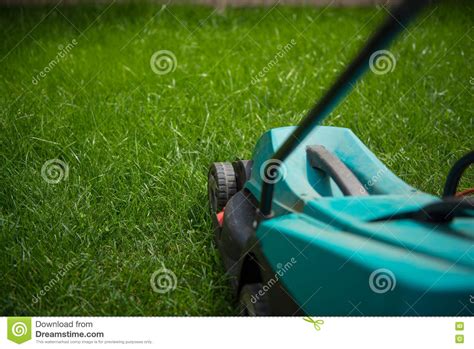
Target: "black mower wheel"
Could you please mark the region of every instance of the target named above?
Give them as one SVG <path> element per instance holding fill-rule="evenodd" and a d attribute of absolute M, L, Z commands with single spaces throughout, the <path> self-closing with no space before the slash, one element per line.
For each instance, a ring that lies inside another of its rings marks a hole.
<path fill-rule="evenodd" d="M 211 164 L 208 176 L 208 191 L 209 203 L 211 212 L 214 216 L 224 208 L 228 201 L 237 191 L 237 182 L 234 169 L 231 163 L 221 162 Z"/>
<path fill-rule="evenodd" d="M 271 315 L 270 311 L 270 307 L 268 303 L 267 298 L 265 294 L 261 295 L 258 293 L 263 291 L 263 286 L 261 283 L 245 284 L 241 290 L 239 296 L 239 301 L 241 309 L 240 314 L 244 316 L 267 316 Z"/>

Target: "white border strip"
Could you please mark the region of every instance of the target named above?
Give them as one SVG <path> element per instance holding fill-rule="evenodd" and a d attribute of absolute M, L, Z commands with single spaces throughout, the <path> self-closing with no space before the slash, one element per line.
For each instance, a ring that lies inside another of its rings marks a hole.
<path fill-rule="evenodd" d="M 237 317 L 33 317 L 31 331 L 33 338 L 22 344 L 20 348 L 37 347 L 55 347 L 60 348 L 80 345 L 82 340 L 88 342 L 88 348 L 121 347 L 135 341 L 134 346 L 153 348 L 199 348 L 240 349 L 244 347 L 255 348 L 289 348 L 305 346 L 312 348 L 395 348 L 474 348 L 474 319 L 466 317 L 335 317 L 311 318 L 315 320 L 323 320 L 318 331 L 312 323 L 305 321 L 300 317 L 251 318 Z M 37 338 L 39 333 L 52 332 L 65 333 L 69 331 L 103 333 L 102 338 Z M 0 348 L 18 348 L 18 344 L 7 339 L 7 318 L 3 317 L 0 321 Z M 72 325 L 72 328 L 56 327 L 47 327 L 58 323 Z M 456 343 L 456 335 L 462 335 L 465 343 Z M 456 322 L 463 322 L 464 330 L 456 329 Z M 81 328 L 77 322 L 88 323 L 90 327 Z"/>

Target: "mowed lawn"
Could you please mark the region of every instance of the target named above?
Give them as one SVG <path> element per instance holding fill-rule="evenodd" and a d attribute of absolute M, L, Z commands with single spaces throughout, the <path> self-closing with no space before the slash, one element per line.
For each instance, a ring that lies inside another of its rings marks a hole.
<path fill-rule="evenodd" d="M 210 162 L 251 158 L 253 147 L 261 134 L 270 128 L 296 124 L 342 69 L 388 12 L 383 8 L 268 8 L 230 9 L 221 15 L 206 7 L 170 7 L 116 4 L 109 6 L 6 8 L 0 10 L 0 231 L 0 310 L 3 315 L 228 315 L 238 314 L 219 256 L 213 243 L 207 203 L 207 170 Z M 409 183 L 429 193 L 440 194 L 450 165 L 472 147 L 474 72 L 472 63 L 474 47 L 473 4 L 468 2 L 443 3 L 426 11 L 390 49 L 396 61 L 391 72 L 380 75 L 369 72 L 324 124 L 351 128 L 394 172 Z M 154 292 L 149 280 L 154 272 L 165 267 L 176 275 L 176 287 L 165 294 Z M 167 74 L 156 74 L 149 63 L 153 53 L 167 49 L 176 57 L 176 63 Z M 60 161 L 63 178 L 57 177 L 46 171 L 48 160 Z"/>

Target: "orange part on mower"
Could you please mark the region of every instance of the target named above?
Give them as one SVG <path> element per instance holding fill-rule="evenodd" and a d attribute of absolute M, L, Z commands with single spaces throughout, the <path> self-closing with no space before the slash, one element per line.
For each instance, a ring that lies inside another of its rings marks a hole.
<path fill-rule="evenodd" d="M 471 188 L 464 190 L 456 193 L 455 197 L 460 197 L 469 195 L 474 194 L 474 188 Z"/>
<path fill-rule="evenodd" d="M 224 208 L 221 212 L 217 213 L 217 219 L 219 226 L 221 226 L 222 228 L 224 217 Z"/>

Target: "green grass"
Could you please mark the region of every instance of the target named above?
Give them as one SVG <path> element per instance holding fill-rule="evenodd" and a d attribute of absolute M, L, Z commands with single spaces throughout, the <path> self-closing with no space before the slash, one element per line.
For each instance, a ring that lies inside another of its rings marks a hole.
<path fill-rule="evenodd" d="M 1 313 L 41 315 L 218 315 L 237 314 L 219 256 L 212 241 L 206 194 L 207 167 L 211 162 L 250 157 L 258 137 L 270 128 L 297 123 L 343 68 L 384 16 L 383 9 L 314 9 L 310 8 L 232 9 L 217 15 L 210 8 L 115 5 L 111 6 L 58 7 L 0 10 L 0 133 L 0 245 Z M 434 12 L 428 11 L 390 49 L 397 61 L 393 72 L 385 75 L 367 74 L 348 99 L 332 113 L 326 124 L 351 128 L 400 178 L 425 191 L 439 195 L 450 165 L 472 146 L 473 40 L 473 5 L 467 4 L 442 4 Z M 164 266 L 177 274 L 177 289 L 162 295 L 151 291 L 150 274 Z M 156 76 L 150 68 L 150 57 L 157 50 L 171 50 L 178 60 L 175 72 Z M 41 168 L 48 159 L 61 159 L 69 166 L 69 177 L 54 186 L 41 177 Z M 35 86 L 32 81 L 55 57 L 61 44 L 64 48 L 75 39 L 78 44 Z M 292 38 L 297 43 L 256 85 L 250 82 Z M 32 299 L 69 261 L 77 261 L 36 304 Z"/>

